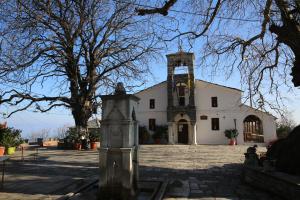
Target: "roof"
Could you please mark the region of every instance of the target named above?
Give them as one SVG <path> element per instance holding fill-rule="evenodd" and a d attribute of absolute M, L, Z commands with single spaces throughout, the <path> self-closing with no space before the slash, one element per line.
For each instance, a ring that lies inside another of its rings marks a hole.
<path fill-rule="evenodd" d="M 241 92 L 242 92 L 242 90 L 235 88 L 222 85 L 206 81 L 198 79 L 195 79 L 195 81 L 199 81 L 204 82 L 208 84 L 217 85 L 215 86 L 223 87 L 228 89 L 235 90 Z M 156 84 L 144 89 L 140 91 L 135 93 L 136 94 L 140 93 L 153 88 L 157 86 L 166 82 L 168 81 L 163 81 L 161 82 Z"/>
<path fill-rule="evenodd" d="M 222 87 L 229 89 L 235 90 L 241 92 L 242 92 L 242 90 L 235 88 L 222 85 L 210 82 L 198 79 L 195 80 L 198 81 L 199 81 L 214 85 Z"/>
<path fill-rule="evenodd" d="M 139 91 L 134 94 L 136 94 L 140 93 L 153 88 L 157 86 L 166 82 L 168 81 L 162 81 L 162 82 L 155 84 L 149 87 Z"/>
<path fill-rule="evenodd" d="M 247 109 L 252 109 L 252 110 L 266 114 L 273 117 L 273 118 L 277 119 L 277 117 L 266 111 L 259 110 L 256 108 L 254 108 L 245 104 L 240 104 L 240 106 L 243 106 L 249 108 Z"/>
<path fill-rule="evenodd" d="M 181 51 L 178 51 L 178 52 L 165 55 L 168 57 L 173 56 L 190 55 L 194 58 L 194 53 Z"/>

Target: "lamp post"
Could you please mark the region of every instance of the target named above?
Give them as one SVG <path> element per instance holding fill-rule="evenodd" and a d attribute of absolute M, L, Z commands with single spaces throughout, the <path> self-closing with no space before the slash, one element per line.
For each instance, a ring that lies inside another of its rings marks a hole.
<path fill-rule="evenodd" d="M 237 119 L 233 119 L 234 121 L 234 126 L 236 131 L 237 131 L 236 127 L 236 123 Z M 235 141 L 237 145 L 237 141 L 235 137 Z"/>
<path fill-rule="evenodd" d="M 234 121 L 234 126 L 236 130 L 236 123 L 237 119 L 233 119 Z"/>

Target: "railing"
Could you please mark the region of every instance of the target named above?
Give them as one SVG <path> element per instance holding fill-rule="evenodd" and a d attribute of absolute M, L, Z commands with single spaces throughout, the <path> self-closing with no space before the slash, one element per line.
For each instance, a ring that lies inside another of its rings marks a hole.
<path fill-rule="evenodd" d="M 250 132 L 244 132 L 244 140 L 245 142 L 250 141 L 252 141 L 262 143 L 264 142 L 264 136 L 256 133 Z"/>

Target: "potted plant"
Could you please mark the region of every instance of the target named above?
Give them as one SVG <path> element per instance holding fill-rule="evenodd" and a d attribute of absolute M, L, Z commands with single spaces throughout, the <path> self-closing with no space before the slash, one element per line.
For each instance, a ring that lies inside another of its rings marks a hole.
<path fill-rule="evenodd" d="M 97 149 L 97 142 L 101 141 L 100 140 L 100 133 L 99 129 L 93 129 L 89 130 L 89 135 L 90 145 L 90 149 L 95 150 Z"/>
<path fill-rule="evenodd" d="M 0 156 L 3 156 L 5 152 L 5 145 L 4 147 L 2 140 L 3 142 L 3 136 L 5 129 L 5 127 L 0 125 Z"/>
<path fill-rule="evenodd" d="M 1 145 L 3 144 L 0 144 L 0 145 L 0 156 L 3 156 L 5 152 L 5 147 Z"/>
<path fill-rule="evenodd" d="M 74 149 L 77 150 L 81 150 L 82 148 L 81 138 L 79 137 L 80 138 L 76 138 L 72 141 L 74 141 Z"/>
<path fill-rule="evenodd" d="M 21 135 L 21 131 L 17 129 L 9 128 L 1 128 L 0 135 L 0 142 L 3 147 L 4 145 L 7 154 L 10 155 L 14 154 L 15 152 L 16 147 L 20 145 L 22 142 Z"/>
<path fill-rule="evenodd" d="M 237 137 L 239 133 L 238 133 L 237 129 L 226 129 L 224 133 L 226 137 L 230 140 L 229 143 L 229 145 L 236 145 L 236 137 Z"/>
<path fill-rule="evenodd" d="M 76 150 L 81 150 L 82 147 L 81 142 L 80 134 L 75 130 L 77 129 L 71 128 L 67 131 L 66 135 L 67 133 L 67 140 L 71 141 L 73 144 L 73 148 Z"/>

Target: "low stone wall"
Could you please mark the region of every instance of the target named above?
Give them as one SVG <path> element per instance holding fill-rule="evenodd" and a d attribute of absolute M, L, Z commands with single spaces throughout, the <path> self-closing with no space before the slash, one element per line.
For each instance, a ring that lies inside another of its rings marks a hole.
<path fill-rule="evenodd" d="M 51 140 L 47 141 L 43 141 L 43 146 L 46 147 L 57 147 L 58 145 L 58 141 L 57 140 L 49 141 Z"/>
<path fill-rule="evenodd" d="M 266 191 L 268 191 L 285 199 L 292 200 L 299 200 L 300 196 L 300 177 L 294 176 L 287 174 L 279 172 L 265 172 L 262 167 L 261 167 L 244 166 L 243 176 L 243 180 L 247 183 L 254 187 L 256 187 Z"/>

